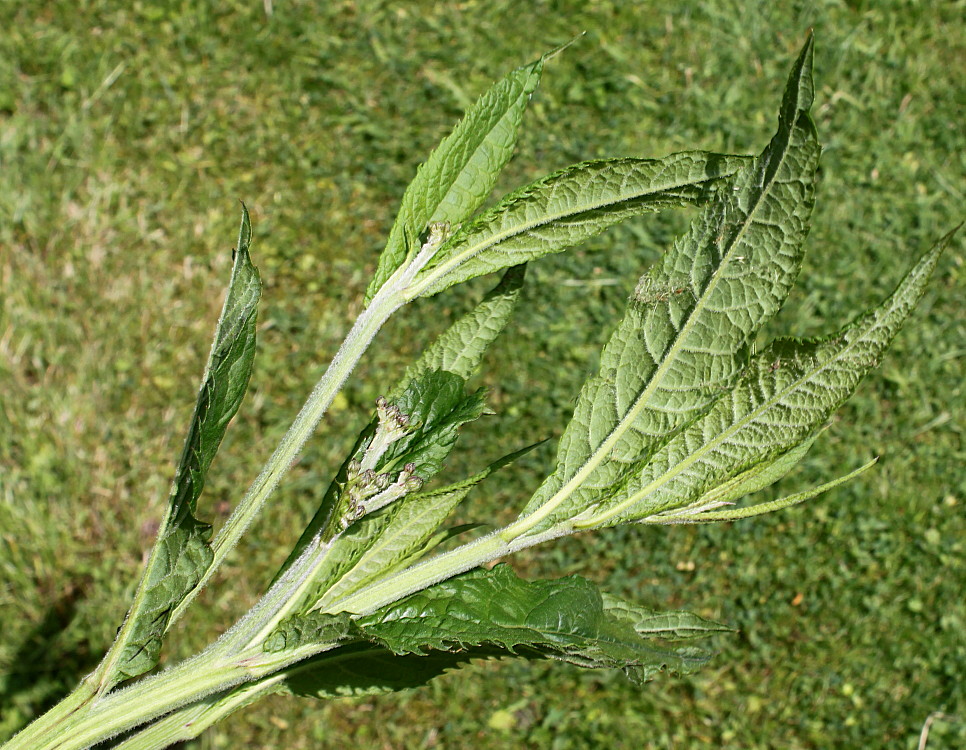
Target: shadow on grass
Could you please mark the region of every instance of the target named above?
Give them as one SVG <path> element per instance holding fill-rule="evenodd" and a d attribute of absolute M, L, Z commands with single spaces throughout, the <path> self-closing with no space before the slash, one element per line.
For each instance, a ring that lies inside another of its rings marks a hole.
<path fill-rule="evenodd" d="M 22 641 L 11 661 L 11 668 L 0 683 L 0 714 L 18 712 L 24 716 L 24 725 L 49 709 L 74 688 L 83 676 L 95 667 L 97 660 L 86 639 L 66 649 L 60 639 L 73 620 L 79 603 L 86 598 L 90 581 L 85 578 L 72 582 L 64 593 L 49 606 L 42 620 Z"/>

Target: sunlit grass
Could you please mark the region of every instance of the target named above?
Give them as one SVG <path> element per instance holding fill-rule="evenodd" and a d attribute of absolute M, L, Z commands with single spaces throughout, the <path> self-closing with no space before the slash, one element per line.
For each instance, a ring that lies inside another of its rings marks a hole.
<path fill-rule="evenodd" d="M 240 198 L 253 210 L 256 260 L 266 281 L 259 355 L 250 392 L 211 477 L 205 506 L 223 519 L 341 339 L 415 163 L 496 75 L 585 30 L 588 35 L 547 70 L 505 187 L 582 158 L 616 154 L 656 156 L 686 146 L 754 152 L 769 135 L 787 60 L 809 25 L 816 31 L 817 124 L 826 149 L 805 272 L 775 328 L 807 336 L 891 290 L 911 256 L 961 220 L 965 150 L 961 119 L 962 3 L 819 5 L 798 13 L 776 3 L 678 4 L 574 2 L 557 7 L 513 3 L 297 4 L 228 3 L 167 9 L 105 2 L 4 4 L 0 42 L 0 605 L 1 732 L 11 731 L 80 676 L 109 643 L 161 505 L 200 375 L 230 258 Z M 937 709 L 966 719 L 966 651 L 963 396 L 963 245 L 950 250 L 921 309 L 791 482 L 815 483 L 881 454 L 878 468 L 813 507 L 726 528 L 623 530 L 573 540 L 517 564 L 529 573 L 582 572 L 654 606 L 681 605 L 739 626 L 716 666 L 688 680 L 665 679 L 640 691 L 616 676 L 538 665 L 487 665 L 411 694 L 329 705 L 277 700 L 239 715 L 204 740 L 213 747 L 639 747 L 913 747 L 924 718 Z M 544 435 L 535 424 L 564 425 L 577 392 L 638 274 L 686 219 L 674 216 L 637 222 L 534 269 L 519 316 L 489 359 L 500 428 L 468 433 L 465 450 L 494 456 Z M 194 615 L 227 622 L 266 584 L 366 408 L 378 394 L 361 385 L 347 391 L 243 556 L 227 589 L 214 588 Z M 461 310 L 473 291 L 450 293 L 448 305 L 416 305 L 382 334 L 366 369 L 394 373 L 442 321 L 439 309 Z M 518 508 L 553 456 L 549 445 L 517 467 L 497 493 L 474 502 Z M 50 678 L 26 691 L 19 670 L 38 657 Z M 949 748 L 963 740 L 962 724 L 946 733 Z M 192 649 L 190 615 L 183 647 Z"/>

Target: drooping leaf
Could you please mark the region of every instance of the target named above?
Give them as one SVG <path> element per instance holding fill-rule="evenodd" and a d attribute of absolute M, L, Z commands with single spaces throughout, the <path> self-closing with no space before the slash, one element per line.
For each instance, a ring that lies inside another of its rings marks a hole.
<path fill-rule="evenodd" d="M 707 661 L 709 654 L 700 648 L 675 644 L 729 630 L 724 626 L 686 612 L 655 612 L 600 593 L 594 584 L 577 576 L 548 581 L 523 581 L 505 564 L 489 570 L 476 569 L 409 596 L 374 613 L 354 619 L 350 625 L 357 638 L 367 640 L 381 648 L 352 643 L 314 658 L 296 681 L 289 680 L 289 689 L 298 694 L 323 696 L 368 694 L 417 686 L 451 668 L 457 668 L 471 659 L 503 656 L 556 659 L 584 667 L 624 669 L 632 679 L 645 680 L 664 669 L 686 673 Z M 333 639 L 344 621 L 336 615 L 292 617 L 269 640 L 275 648 L 294 648 Z"/>
<path fill-rule="evenodd" d="M 779 340 L 753 359 L 740 383 L 713 406 L 709 412 L 662 447 L 616 490 L 576 525 L 581 528 L 646 519 L 687 505 L 718 487 L 727 487 L 731 480 L 790 451 L 815 432 L 852 393 L 862 378 L 872 369 L 915 306 L 942 251 L 951 238 L 949 234 L 922 256 L 890 297 L 831 337 L 811 342 Z"/>
<path fill-rule="evenodd" d="M 736 381 L 746 361 L 748 347 L 761 326 L 777 313 L 800 269 L 813 199 L 814 176 L 819 154 L 817 136 L 808 112 L 812 99 L 810 38 L 792 70 L 783 99 L 777 132 L 762 154 L 742 169 L 692 224 L 690 230 L 639 283 L 626 315 L 602 352 L 600 372 L 583 386 L 573 418 L 560 441 L 556 468 L 526 505 L 519 529 L 534 534 L 574 516 L 592 504 L 667 438 L 700 415 Z"/>
<path fill-rule="evenodd" d="M 498 176 L 512 155 L 523 114 L 530 97 L 540 81 L 544 63 L 556 50 L 531 64 L 515 69 L 487 91 L 419 168 L 415 177 L 404 194 L 399 212 L 365 297 L 367 304 L 394 272 L 414 256 L 419 247 L 419 238 L 432 222 L 446 222 L 454 226 L 470 217 L 488 197 Z"/>
<path fill-rule="evenodd" d="M 247 209 L 243 208 L 243 215 L 230 283 L 179 465 L 177 469 L 166 514 L 131 608 L 112 651 L 116 656 L 112 673 L 106 678 L 113 684 L 146 672 L 156 664 L 170 612 L 196 584 L 211 563 L 212 553 L 209 545 L 211 525 L 195 517 L 197 501 L 203 490 L 207 473 L 230 421 L 237 411 L 248 385 L 255 351 L 256 312 L 261 288 L 258 272 L 250 260 L 251 226 Z"/>
<path fill-rule="evenodd" d="M 526 655 L 533 652 L 586 667 L 611 667 L 659 671 L 664 668 L 687 671 L 708 656 L 698 649 L 669 647 L 669 642 L 681 639 L 672 628 L 660 629 L 656 618 L 650 617 L 651 630 L 638 629 L 640 621 L 653 614 L 610 596 L 607 607 L 595 584 L 576 576 L 559 579 L 527 582 L 517 577 L 509 566 L 499 565 L 490 570 L 474 570 L 435 585 L 354 621 L 366 638 L 373 639 L 400 655 L 459 650 L 489 645 Z M 684 613 L 673 613 L 668 622 L 678 627 L 684 619 Z M 722 630 L 723 626 L 705 621 L 707 635 Z M 692 616 L 690 636 L 695 634 L 700 618 Z"/>
<path fill-rule="evenodd" d="M 460 282 L 569 248 L 630 217 L 669 208 L 707 202 L 720 183 L 734 174 L 748 158 L 699 152 L 682 152 L 660 159 L 615 159 L 584 162 L 547 176 L 505 197 L 500 203 L 460 229 L 439 248 L 430 261 L 417 275 L 407 294 L 412 298 L 434 294 Z"/>
<path fill-rule="evenodd" d="M 488 348 L 503 330 L 513 311 L 525 278 L 525 264 L 508 268 L 497 286 L 486 295 L 476 307 L 452 325 L 424 350 L 417 361 L 408 367 L 404 376 L 393 392 L 401 392 L 415 377 L 429 370 L 440 370 L 456 374 L 466 379 L 474 374 Z"/>

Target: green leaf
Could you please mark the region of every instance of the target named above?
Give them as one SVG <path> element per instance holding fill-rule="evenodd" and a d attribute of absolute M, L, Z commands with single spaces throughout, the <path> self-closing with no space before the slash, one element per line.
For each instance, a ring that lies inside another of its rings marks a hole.
<path fill-rule="evenodd" d="M 863 473 L 876 464 L 876 458 L 857 469 L 843 476 L 808 490 L 774 500 L 745 507 L 721 509 L 719 503 L 711 508 L 707 506 L 684 509 L 660 514 L 644 519 L 644 523 L 677 524 L 710 523 L 740 520 L 784 509 L 801 503 L 811 499 L 851 480 Z"/>
<path fill-rule="evenodd" d="M 489 645 L 526 656 L 534 653 L 588 667 L 618 667 L 635 671 L 643 679 L 664 668 L 687 671 L 708 656 L 695 648 L 669 649 L 659 641 L 681 639 L 672 628 L 660 629 L 652 613 L 609 596 L 607 607 L 595 584 L 576 576 L 554 580 L 528 582 L 516 577 L 509 566 L 499 565 L 490 570 L 477 569 L 438 584 L 355 621 L 365 637 L 377 641 L 398 655 L 460 650 Z M 682 613 L 672 613 L 671 622 L 679 626 L 684 620 Z M 706 635 L 723 629 L 721 625 L 707 623 Z M 651 630 L 637 628 L 650 615 Z M 689 622 L 696 629 L 699 617 Z"/>
<path fill-rule="evenodd" d="M 606 526 L 628 521 L 651 520 L 658 515 L 687 505 L 760 464 L 767 464 L 799 445 L 817 430 L 852 393 L 862 378 L 873 368 L 916 304 L 942 251 L 952 237 L 950 233 L 922 257 L 890 296 L 877 308 L 864 315 L 831 337 L 811 342 L 781 340 L 774 343 L 753 360 L 741 382 L 698 421 L 671 440 L 638 468 L 612 495 L 600 499 L 599 505 L 575 526 L 579 528 Z"/>
<path fill-rule="evenodd" d="M 508 533 L 536 533 L 575 516 L 593 504 L 669 437 L 703 413 L 737 380 L 747 358 L 747 350 L 761 326 L 778 312 L 800 269 L 814 193 L 814 177 L 820 149 L 808 109 L 811 103 L 811 39 L 791 72 L 782 105 L 777 133 L 760 156 L 744 167 L 692 224 L 690 230 L 639 283 L 624 318 L 602 352 L 600 372 L 583 386 L 572 421 L 561 437 L 556 468 L 527 504 L 521 519 Z"/>
<path fill-rule="evenodd" d="M 530 451 L 539 444 L 534 444 L 501 458 L 470 478 L 433 491 L 420 493 L 405 498 L 378 515 L 358 524 L 362 528 L 346 537 L 344 544 L 352 548 L 354 563 L 350 569 L 345 568 L 346 559 L 342 558 L 337 568 L 338 573 L 323 571 L 319 580 L 326 582 L 327 589 L 314 607 L 337 612 L 339 599 L 354 593 L 378 578 L 384 577 L 415 562 L 453 534 L 448 531 L 437 533 L 444 521 L 457 507 L 472 489 L 493 473 Z M 338 552 L 332 559 L 339 560 Z"/>
<path fill-rule="evenodd" d="M 146 672 L 157 663 L 163 637 L 171 611 L 198 582 L 211 563 L 212 553 L 209 545 L 211 526 L 195 517 L 197 501 L 203 490 L 207 473 L 230 421 L 237 411 L 248 385 L 255 351 L 256 314 L 261 288 L 258 272 L 250 260 L 251 226 L 245 206 L 230 283 L 180 462 L 175 477 L 166 514 L 131 608 L 112 652 L 117 654 L 113 674 L 109 675 L 112 684 Z"/>
<path fill-rule="evenodd" d="M 485 391 L 481 389 L 470 395 L 464 394 L 465 379 L 453 373 L 435 370 L 425 372 L 413 380 L 394 403 L 414 427 L 413 431 L 403 439 L 391 445 L 378 469 L 411 463 L 415 464 L 414 473 L 426 481 L 436 475 L 455 444 L 460 426 L 481 416 L 485 406 Z"/>
<path fill-rule="evenodd" d="M 682 152 L 658 160 L 618 159 L 583 162 L 547 176 L 505 197 L 499 204 L 460 229 L 439 248 L 426 266 L 416 276 L 407 295 L 411 298 L 435 294 L 457 283 L 571 247 L 630 217 L 674 207 L 705 203 L 722 181 L 735 173 L 748 158 L 698 152 Z"/>
<path fill-rule="evenodd" d="M 779 455 L 773 460 L 756 464 L 744 472 L 702 495 L 693 505 L 704 508 L 729 504 L 745 496 L 761 490 L 780 480 L 803 459 L 818 436 L 827 429 L 827 425 L 789 450 Z"/>
<path fill-rule="evenodd" d="M 461 318 L 437 338 L 406 371 L 401 383 L 393 390 L 400 393 L 416 377 L 429 370 L 440 370 L 456 374 L 467 380 L 475 373 L 486 351 L 503 330 L 514 309 L 525 279 L 525 264 L 508 268 L 497 286 L 487 294 L 475 308 Z"/>
<path fill-rule="evenodd" d="M 432 222 L 447 222 L 454 226 L 470 217 L 488 197 L 498 176 L 512 155 L 523 114 L 530 97 L 540 81 L 544 63 L 557 49 L 531 64 L 515 69 L 487 91 L 466 114 L 450 135 L 444 139 L 420 168 L 403 196 L 399 213 L 393 226 L 373 279 L 366 292 L 366 305 L 397 269 L 413 258 L 418 248 L 418 239 Z"/>
<path fill-rule="evenodd" d="M 644 681 L 664 669 L 686 673 L 707 661 L 709 654 L 700 648 L 676 644 L 730 629 L 687 612 L 655 612 L 600 593 L 593 583 L 576 576 L 556 580 L 527 582 L 517 577 L 509 566 L 499 565 L 490 570 L 477 569 L 432 586 L 373 613 L 352 620 L 349 636 L 373 642 L 380 650 L 349 643 L 314 659 L 315 666 L 302 673 L 303 684 L 289 683 L 292 692 L 324 696 L 368 693 L 412 687 L 476 657 L 513 656 L 525 658 L 552 658 L 588 668 L 623 668 L 632 679 Z M 345 616 L 315 615 L 289 618 L 269 640 L 272 650 L 290 649 L 343 639 Z"/>

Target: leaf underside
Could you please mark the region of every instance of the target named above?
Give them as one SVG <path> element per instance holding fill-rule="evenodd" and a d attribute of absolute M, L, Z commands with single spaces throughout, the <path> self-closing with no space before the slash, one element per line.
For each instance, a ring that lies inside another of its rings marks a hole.
<path fill-rule="evenodd" d="M 703 204 L 714 195 L 716 187 L 748 161 L 747 157 L 693 151 L 677 153 L 660 159 L 611 159 L 580 163 L 549 175 L 508 195 L 498 204 L 462 227 L 440 247 L 414 281 L 412 296 L 428 296 L 469 279 L 572 247 L 616 224 L 635 216 L 683 206 Z"/>
<path fill-rule="evenodd" d="M 777 313 L 800 270 L 814 195 L 814 178 L 820 150 L 815 129 L 808 112 L 812 99 L 810 40 L 792 70 L 782 103 L 777 132 L 761 155 L 745 165 L 693 222 L 690 229 L 640 281 L 625 316 L 603 350 L 599 374 L 583 386 L 572 421 L 560 441 L 556 468 L 525 507 L 523 516 L 531 515 L 531 533 L 537 533 L 574 517 L 606 496 L 670 437 L 699 416 L 734 385 L 746 363 L 748 349 L 760 327 Z"/>
<path fill-rule="evenodd" d="M 686 506 L 697 498 L 712 497 L 720 486 L 728 490 L 731 481 L 757 466 L 770 463 L 805 443 L 848 398 L 861 380 L 874 367 L 919 300 L 941 254 L 953 235 L 948 235 L 922 256 L 894 291 L 880 306 L 860 317 L 834 335 L 815 341 L 778 340 L 753 359 L 738 386 L 719 401 L 707 414 L 660 449 L 610 497 L 602 501 L 585 525 L 613 525 L 623 522 L 653 519 L 655 515 Z"/>

